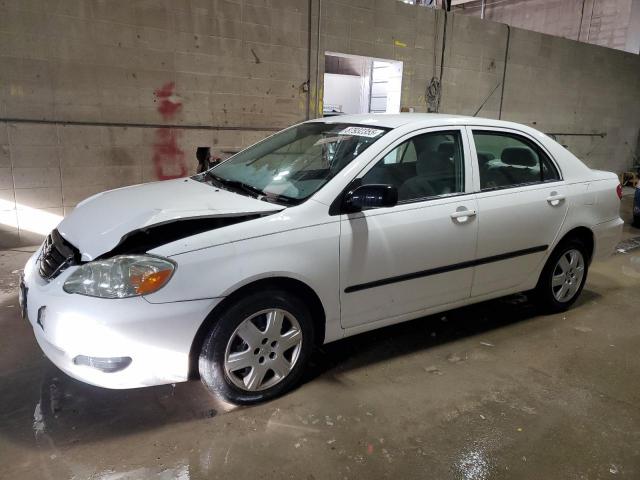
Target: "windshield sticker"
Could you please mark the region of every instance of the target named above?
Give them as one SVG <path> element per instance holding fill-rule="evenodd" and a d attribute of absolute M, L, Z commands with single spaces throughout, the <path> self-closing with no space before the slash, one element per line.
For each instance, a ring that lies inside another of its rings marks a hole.
<path fill-rule="evenodd" d="M 350 126 L 339 132 L 338 131 L 338 135 L 349 135 L 365 137 L 373 138 L 378 136 L 384 132 L 384 130 L 380 129 L 365 127 L 360 127 Z"/>

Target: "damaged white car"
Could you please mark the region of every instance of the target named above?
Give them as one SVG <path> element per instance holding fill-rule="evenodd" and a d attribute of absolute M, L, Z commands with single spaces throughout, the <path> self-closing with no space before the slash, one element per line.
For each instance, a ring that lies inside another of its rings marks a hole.
<path fill-rule="evenodd" d="M 592 170 L 551 138 L 531 128 L 508 122 L 442 115 L 402 114 L 342 116 L 305 122 L 277 133 L 198 176 L 119 189 L 95 195 L 79 204 L 46 239 L 26 265 L 20 291 L 22 308 L 44 353 L 64 372 L 82 381 L 107 388 L 129 388 L 178 382 L 199 376 L 207 387 L 230 401 L 245 404 L 270 399 L 293 387 L 300 378 L 314 345 L 456 307 L 527 290 L 549 311 L 566 309 L 579 297 L 591 261 L 610 254 L 619 240 L 623 223 L 619 216 L 620 188 L 615 174 Z"/>

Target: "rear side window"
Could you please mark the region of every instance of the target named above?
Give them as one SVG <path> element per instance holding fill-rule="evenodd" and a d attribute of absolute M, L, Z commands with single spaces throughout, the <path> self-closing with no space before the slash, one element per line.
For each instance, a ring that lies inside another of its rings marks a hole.
<path fill-rule="evenodd" d="M 481 187 L 482 190 L 487 190 L 505 188 L 522 185 L 540 183 L 559 180 L 560 176 L 554 164 L 540 147 L 533 142 L 521 136 L 509 133 L 489 131 L 474 131 L 473 135 L 477 153 Z"/>

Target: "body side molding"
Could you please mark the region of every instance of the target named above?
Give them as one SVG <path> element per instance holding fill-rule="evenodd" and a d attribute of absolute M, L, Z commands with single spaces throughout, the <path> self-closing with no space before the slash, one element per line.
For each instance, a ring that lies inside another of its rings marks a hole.
<path fill-rule="evenodd" d="M 549 245 L 542 245 L 525 249 L 469 261 L 438 267 L 432 269 L 405 274 L 356 285 L 350 286 L 345 288 L 344 292 L 349 293 L 390 284 L 453 271 L 463 269 L 516 257 L 546 251 Z"/>

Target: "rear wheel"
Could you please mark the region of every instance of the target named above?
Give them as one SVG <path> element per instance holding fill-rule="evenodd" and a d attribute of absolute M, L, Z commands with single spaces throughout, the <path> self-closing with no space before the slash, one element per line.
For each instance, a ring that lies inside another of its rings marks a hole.
<path fill-rule="evenodd" d="M 241 404 L 257 403 L 277 397 L 293 387 L 300 380 L 314 344 L 314 333 L 311 315 L 305 304 L 296 297 L 284 291 L 272 290 L 252 293 L 232 305 L 222 313 L 204 341 L 199 361 L 200 377 L 209 390 L 234 403 Z"/>
<path fill-rule="evenodd" d="M 558 245 L 549 258 L 544 268 L 535 291 L 535 295 L 543 308 L 550 313 L 560 312 L 569 308 L 578 298 L 584 286 L 588 272 L 589 254 L 583 242 L 577 239 L 571 239 Z"/>

